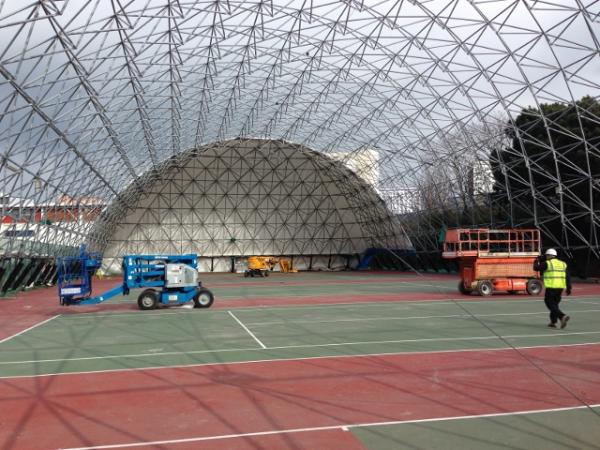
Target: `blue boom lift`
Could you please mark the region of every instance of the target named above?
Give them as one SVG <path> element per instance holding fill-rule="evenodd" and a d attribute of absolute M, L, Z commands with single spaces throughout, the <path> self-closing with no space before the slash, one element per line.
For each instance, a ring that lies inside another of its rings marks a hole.
<path fill-rule="evenodd" d="M 197 264 L 198 258 L 194 254 L 171 256 L 149 255 L 128 255 L 123 257 L 123 283 L 101 295 L 92 297 L 92 277 L 101 264 L 101 255 L 97 253 L 88 253 L 83 245 L 78 256 L 65 257 L 58 260 L 58 290 L 61 305 L 88 305 L 102 303 L 118 295 L 129 295 L 130 289 L 145 288 L 138 297 L 138 307 L 143 310 L 155 309 L 159 306 L 178 305 L 193 301 L 194 307 L 201 308 L 210 307 L 214 300 L 213 294 L 207 289 L 203 288 L 198 280 Z"/>

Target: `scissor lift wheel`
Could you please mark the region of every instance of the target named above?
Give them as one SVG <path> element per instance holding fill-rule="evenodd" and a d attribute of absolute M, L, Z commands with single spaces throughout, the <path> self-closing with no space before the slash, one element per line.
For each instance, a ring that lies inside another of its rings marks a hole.
<path fill-rule="evenodd" d="M 490 296 L 493 292 L 493 286 L 491 282 L 492 281 L 484 280 L 478 282 L 477 287 L 479 294 L 483 296 Z"/>
<path fill-rule="evenodd" d="M 528 294 L 533 295 L 538 295 L 542 290 L 543 286 L 541 281 L 537 279 L 531 279 L 527 281 L 526 289 Z"/>

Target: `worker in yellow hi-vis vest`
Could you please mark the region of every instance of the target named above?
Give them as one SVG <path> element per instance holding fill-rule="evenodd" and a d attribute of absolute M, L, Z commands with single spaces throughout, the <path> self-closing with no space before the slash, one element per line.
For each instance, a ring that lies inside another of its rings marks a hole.
<path fill-rule="evenodd" d="M 537 259 L 534 263 L 534 270 L 541 272 L 545 288 L 545 303 L 550 312 L 550 322 L 547 327 L 557 328 L 557 322 L 560 321 L 560 329 L 565 328 L 570 317 L 562 312 L 559 307 L 563 290 L 566 289 L 566 295 L 571 295 L 571 282 L 566 263 L 558 258 L 556 250 L 551 248 L 545 252 L 545 256 Z"/>

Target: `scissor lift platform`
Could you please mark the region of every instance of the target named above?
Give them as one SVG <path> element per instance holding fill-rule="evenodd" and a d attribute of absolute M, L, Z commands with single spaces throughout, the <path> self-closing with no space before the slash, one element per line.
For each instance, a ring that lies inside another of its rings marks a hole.
<path fill-rule="evenodd" d="M 535 260 L 541 253 L 541 241 L 539 229 L 492 229 L 482 228 L 480 229 L 451 229 L 446 232 L 442 257 L 446 259 L 458 259 L 461 279 L 458 290 L 463 294 L 470 294 L 475 291 L 484 296 L 490 295 L 495 291 L 505 291 L 514 294 L 520 291 L 525 291 L 532 295 L 536 295 L 540 293 L 543 287 L 540 278 L 539 273 L 533 270 L 533 264 Z"/>

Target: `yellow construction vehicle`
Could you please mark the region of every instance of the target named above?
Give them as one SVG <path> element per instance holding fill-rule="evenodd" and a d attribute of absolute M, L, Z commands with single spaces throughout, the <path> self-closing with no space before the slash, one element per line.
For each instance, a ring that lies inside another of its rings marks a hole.
<path fill-rule="evenodd" d="M 269 271 L 272 271 L 275 266 L 279 264 L 282 272 L 287 273 L 294 273 L 298 271 L 292 268 L 291 260 L 285 258 L 281 258 L 265 256 L 250 256 L 248 259 L 248 267 L 244 274 L 245 277 L 253 277 L 257 276 L 264 277 L 269 275 Z"/>
<path fill-rule="evenodd" d="M 292 268 L 292 264 L 290 259 L 283 259 L 283 258 L 279 260 L 281 271 L 281 272 L 286 273 L 297 273 L 298 271 L 299 270 Z"/>
<path fill-rule="evenodd" d="M 276 258 L 261 256 L 249 256 L 248 259 L 248 267 L 244 274 L 245 277 L 252 277 L 259 276 L 263 277 L 269 275 L 269 271 L 273 269 L 278 262 Z"/>

